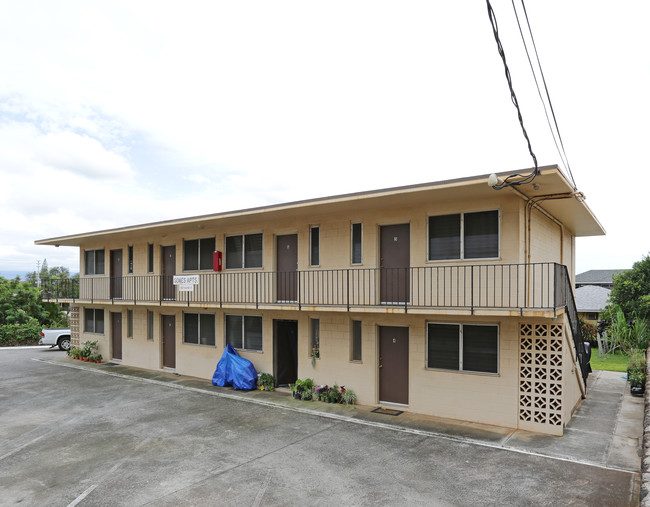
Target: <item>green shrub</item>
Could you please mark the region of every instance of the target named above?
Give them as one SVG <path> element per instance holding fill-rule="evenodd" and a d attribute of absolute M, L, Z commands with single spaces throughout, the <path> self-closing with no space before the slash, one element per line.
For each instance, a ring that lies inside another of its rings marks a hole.
<path fill-rule="evenodd" d="M 628 362 L 628 371 L 633 372 L 645 373 L 646 367 L 646 361 L 645 354 L 640 351 L 636 351 L 630 355 Z"/>
<path fill-rule="evenodd" d="M 39 323 L 36 319 L 30 317 L 26 323 L 17 323 L 0 325 L 0 346 L 34 345 L 36 345 L 40 339 L 41 327 Z"/>
<path fill-rule="evenodd" d="M 261 372 L 258 380 L 258 384 L 261 390 L 266 390 L 273 391 L 274 389 L 275 380 L 274 376 L 268 373 Z"/>

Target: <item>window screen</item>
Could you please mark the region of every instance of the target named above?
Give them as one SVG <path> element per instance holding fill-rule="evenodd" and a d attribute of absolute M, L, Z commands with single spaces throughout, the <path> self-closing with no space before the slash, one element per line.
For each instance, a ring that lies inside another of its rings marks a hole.
<path fill-rule="evenodd" d="M 311 227 L 310 232 L 310 266 L 318 266 L 320 263 L 320 231 L 319 227 Z"/>
<path fill-rule="evenodd" d="M 226 238 L 226 269 L 243 268 L 243 236 L 231 236 Z"/>
<path fill-rule="evenodd" d="M 497 373 L 498 328 L 495 326 L 464 325 L 463 328 L 463 370 L 469 371 Z"/>
<path fill-rule="evenodd" d="M 101 250 L 93 250 L 85 251 L 85 273 L 88 275 L 104 274 L 105 258 L 105 254 L 103 249 Z"/>
<path fill-rule="evenodd" d="M 459 325 L 453 324 L 436 324 L 430 323 L 428 326 L 428 367 L 455 370 L 459 370 Z"/>
<path fill-rule="evenodd" d="M 352 321 L 352 348 L 351 359 L 354 361 L 361 361 L 361 355 L 362 333 L 362 321 Z"/>
<path fill-rule="evenodd" d="M 489 211 L 464 214 L 464 258 L 468 259 L 483 258 L 493 258 L 498 257 L 498 211 Z"/>
<path fill-rule="evenodd" d="M 460 213 L 451 215 L 433 216 L 429 218 L 429 260 L 460 259 L 460 230 L 461 226 L 460 217 Z"/>
<path fill-rule="evenodd" d="M 147 269 L 150 274 L 154 271 L 154 245 L 152 244 L 148 244 L 148 260 Z"/>
<path fill-rule="evenodd" d="M 262 233 L 257 234 L 251 234 L 244 236 L 244 243 L 245 247 L 244 258 L 244 267 L 251 268 L 262 267 Z"/>
<path fill-rule="evenodd" d="M 241 349 L 243 344 L 243 317 L 239 315 L 226 315 L 226 343 L 231 345 L 235 348 Z"/>
<path fill-rule="evenodd" d="M 352 230 L 351 232 L 352 236 L 351 243 L 352 249 L 351 254 L 352 260 L 352 264 L 362 264 L 362 223 L 356 223 L 352 225 Z"/>

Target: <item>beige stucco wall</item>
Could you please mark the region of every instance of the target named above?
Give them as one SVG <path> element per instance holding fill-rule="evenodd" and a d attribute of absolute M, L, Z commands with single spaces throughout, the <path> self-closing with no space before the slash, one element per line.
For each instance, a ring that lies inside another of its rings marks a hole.
<path fill-rule="evenodd" d="M 105 249 L 105 275 L 96 275 L 95 279 L 110 275 L 110 250 L 123 249 L 123 275 L 127 276 L 128 261 L 127 246 L 134 245 L 134 275 L 147 275 L 148 243 L 154 243 L 154 273 L 161 274 L 160 254 L 162 246 L 176 245 L 176 274 L 183 274 L 183 240 L 215 237 L 217 250 L 224 252 L 226 236 L 242 234 L 263 233 L 263 271 L 275 271 L 275 236 L 287 234 L 298 234 L 298 270 L 309 269 L 309 242 L 310 226 L 319 226 L 321 238 L 320 269 L 344 268 L 351 267 L 351 223 L 363 223 L 363 258 L 362 267 L 378 267 L 379 229 L 382 225 L 410 223 L 411 246 L 410 253 L 412 266 L 423 266 L 431 264 L 476 264 L 476 260 L 452 260 L 433 263 L 427 261 L 427 238 L 428 216 L 476 211 L 499 210 L 501 231 L 500 242 L 500 258 L 489 261 L 508 263 L 524 262 L 520 256 L 521 237 L 520 222 L 521 200 L 515 196 L 504 198 L 496 194 L 494 198 L 479 203 L 472 201 L 436 201 L 425 205 L 409 206 L 407 198 L 400 207 L 360 209 L 354 211 L 334 209 L 326 213 L 310 215 L 308 211 L 297 221 L 295 217 L 288 217 L 284 220 L 262 216 L 246 217 L 214 226 L 207 225 L 162 237 L 155 235 L 148 236 L 146 230 L 132 237 L 125 233 L 101 242 L 97 241 L 84 244 L 80 250 L 80 267 L 84 277 L 84 250 Z"/>
<path fill-rule="evenodd" d="M 123 355 L 122 364 L 154 370 L 162 369 L 160 330 L 161 314 L 176 315 L 176 373 L 210 380 L 225 347 L 224 318 L 225 313 L 263 315 L 263 352 L 239 351 L 240 355 L 250 360 L 258 371 L 273 372 L 273 319 L 298 320 L 298 374 L 300 378 L 313 378 L 317 384 L 338 384 L 354 390 L 361 404 L 376 405 L 380 400 L 378 373 L 378 325 L 409 327 L 409 411 L 443 417 L 511 427 L 517 427 L 517 400 L 518 362 L 517 319 L 472 318 L 428 319 L 424 316 L 365 314 L 361 313 L 211 310 L 207 312 L 216 315 L 216 346 L 203 346 L 183 343 L 183 309 L 154 307 L 124 307 L 122 337 Z M 426 322 L 460 322 L 499 324 L 499 373 L 495 375 L 433 370 L 426 368 Z M 105 332 L 101 335 L 82 332 L 81 341 L 97 340 L 105 360 L 112 360 L 110 307 L 106 307 Z M 351 320 L 362 320 L 362 361 L 350 361 Z M 310 318 L 320 318 L 320 357 L 312 366 L 309 330 Z M 134 337 L 127 337 L 126 308 L 134 309 Z M 147 339 L 147 309 L 154 311 L 154 341 Z"/>
<path fill-rule="evenodd" d="M 574 412 L 582 401 L 584 385 L 579 377 L 581 377 L 581 370 L 579 365 L 576 360 L 573 338 L 568 318 L 565 314 L 562 319 L 564 326 L 563 366 L 563 421 L 565 424 L 569 422 Z"/>

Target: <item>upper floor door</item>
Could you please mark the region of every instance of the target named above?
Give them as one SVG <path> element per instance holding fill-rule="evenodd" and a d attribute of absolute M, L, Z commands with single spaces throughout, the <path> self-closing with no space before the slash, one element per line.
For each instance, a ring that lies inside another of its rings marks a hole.
<path fill-rule="evenodd" d="M 382 303 L 401 303 L 410 301 L 409 295 L 410 287 L 409 281 L 410 277 L 410 224 L 380 226 L 380 295 Z"/>
<path fill-rule="evenodd" d="M 113 299 L 122 299 L 122 263 L 122 249 L 110 250 L 110 297 Z"/>
<path fill-rule="evenodd" d="M 297 247 L 297 234 L 285 235 L 277 236 L 276 246 L 277 252 L 277 300 L 284 302 L 294 302 L 298 300 L 297 295 L 298 276 L 297 269 L 298 258 Z"/>
<path fill-rule="evenodd" d="M 175 300 L 175 287 L 173 283 L 173 278 L 176 273 L 176 266 L 175 245 L 162 246 L 162 299 L 169 300 Z"/>

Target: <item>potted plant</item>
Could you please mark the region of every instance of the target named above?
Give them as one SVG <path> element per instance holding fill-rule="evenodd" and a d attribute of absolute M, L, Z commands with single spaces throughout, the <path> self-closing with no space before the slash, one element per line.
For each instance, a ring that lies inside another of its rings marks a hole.
<path fill-rule="evenodd" d="M 326 385 L 322 385 L 315 388 L 315 392 L 319 401 L 322 401 L 327 402 L 327 395 L 329 387 Z"/>
<path fill-rule="evenodd" d="M 329 403 L 338 403 L 340 400 L 340 393 L 339 386 L 335 385 L 334 385 L 333 386 L 329 388 L 328 393 Z"/>
<path fill-rule="evenodd" d="M 341 394 L 341 400 L 343 404 L 344 402 L 346 406 L 354 405 L 357 401 L 357 397 L 354 391 L 347 389 L 349 390 L 344 390 Z"/>
<path fill-rule="evenodd" d="M 646 376 L 644 371 L 634 370 L 630 372 L 628 377 L 630 384 L 630 391 L 632 395 L 641 396 L 645 393 L 645 386 Z"/>
<path fill-rule="evenodd" d="M 258 381 L 259 389 L 262 390 L 273 391 L 274 389 L 275 379 L 273 375 L 264 372 L 260 372 L 258 377 Z"/>

